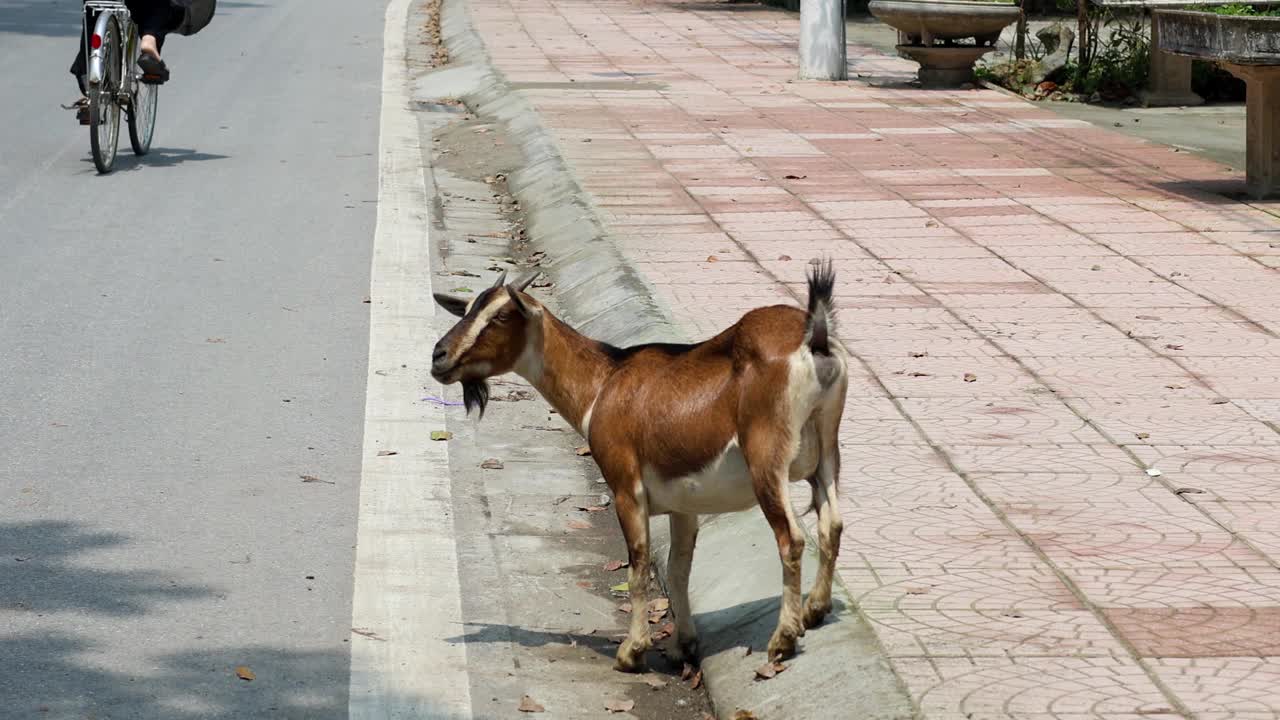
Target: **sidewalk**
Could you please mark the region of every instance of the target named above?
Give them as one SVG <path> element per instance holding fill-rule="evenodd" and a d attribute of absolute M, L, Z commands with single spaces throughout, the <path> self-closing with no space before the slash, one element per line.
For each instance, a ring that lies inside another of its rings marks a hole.
<path fill-rule="evenodd" d="M 993 91 L 926 92 L 910 87 L 914 64 L 851 44 L 849 84 L 793 83 L 798 17 L 748 4 L 635 0 L 472 0 L 471 14 L 497 65 L 558 133 L 561 149 L 635 261 L 691 335 L 710 336 L 750 308 L 802 296 L 806 259 L 828 252 L 838 259 L 841 338 L 859 359 L 844 424 L 842 577 L 925 716 L 942 720 L 997 718 L 1280 718 L 1280 338 L 1280 220 L 1276 204 L 1242 204 L 1212 193 L 1243 190 L 1243 177 L 1205 159 L 1068 119 Z"/>

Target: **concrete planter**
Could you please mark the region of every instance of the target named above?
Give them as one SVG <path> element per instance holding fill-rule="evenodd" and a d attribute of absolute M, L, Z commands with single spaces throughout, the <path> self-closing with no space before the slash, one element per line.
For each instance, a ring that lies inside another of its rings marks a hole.
<path fill-rule="evenodd" d="M 1016 6 L 996 3 L 955 0 L 873 0 L 868 7 L 873 16 L 900 32 L 901 43 L 897 48 L 900 54 L 920 63 L 919 80 L 924 87 L 954 87 L 973 80 L 973 65 L 981 55 L 992 50 L 1003 28 L 1018 20 L 1021 10 Z M 954 42 L 972 39 L 974 44 Z"/>
<path fill-rule="evenodd" d="M 1186 10 L 1159 10 L 1153 14 L 1153 33 L 1162 52 L 1215 62 L 1246 82 L 1246 168 L 1248 192 L 1257 199 L 1280 195 L 1280 17 L 1232 16 Z"/>

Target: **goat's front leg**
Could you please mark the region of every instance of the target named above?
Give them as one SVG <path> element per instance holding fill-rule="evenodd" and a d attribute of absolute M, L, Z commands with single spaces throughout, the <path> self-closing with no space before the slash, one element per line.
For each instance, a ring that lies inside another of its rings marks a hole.
<path fill-rule="evenodd" d="M 672 613 L 674 617 L 675 633 L 673 651 L 668 655 L 677 662 L 694 662 L 698 654 L 698 643 L 688 595 L 688 586 L 694 550 L 698 532 L 698 519 L 696 514 L 672 513 L 669 518 L 671 543 L 668 560 L 668 582 Z"/>
<path fill-rule="evenodd" d="M 608 478 L 615 494 L 615 508 L 627 546 L 630 564 L 628 585 L 632 608 L 629 633 L 617 651 L 615 669 L 625 672 L 638 672 L 644 668 L 644 657 L 651 644 L 648 619 L 650 569 L 649 516 L 646 497 L 640 477 L 635 473 L 615 483 L 613 478 Z"/>

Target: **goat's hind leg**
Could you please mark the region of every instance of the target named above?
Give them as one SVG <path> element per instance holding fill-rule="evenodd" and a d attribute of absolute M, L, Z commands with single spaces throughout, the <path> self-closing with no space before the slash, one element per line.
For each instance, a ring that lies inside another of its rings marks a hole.
<path fill-rule="evenodd" d="M 768 656 L 772 662 L 794 655 L 798 638 L 804 635 L 805 629 L 801 614 L 801 565 L 805 542 L 804 537 L 791 506 L 787 488 L 789 480 L 785 449 L 785 439 L 776 437 L 769 438 L 749 437 L 744 439 L 744 448 L 758 502 L 762 511 L 774 532 L 783 571 L 783 588 L 778 625 L 768 645 Z"/>
<path fill-rule="evenodd" d="M 819 465 L 811 481 L 817 506 L 820 562 L 818 573 L 804 606 L 803 621 L 807 629 L 821 624 L 832 608 L 832 586 L 843 527 L 843 521 L 839 511 L 837 496 L 840 468 L 839 427 L 842 417 L 847 383 L 842 381 L 823 400 L 819 407 L 816 425 L 819 438 Z"/>

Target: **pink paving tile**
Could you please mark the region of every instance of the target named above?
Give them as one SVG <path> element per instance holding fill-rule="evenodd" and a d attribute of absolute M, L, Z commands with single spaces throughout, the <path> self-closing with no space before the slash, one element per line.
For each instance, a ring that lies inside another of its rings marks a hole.
<path fill-rule="evenodd" d="M 901 401 L 903 408 L 931 440 L 942 445 L 1020 445 L 1037 442 L 1070 444 L 1081 443 L 1105 443 L 1105 438 L 1090 427 L 1067 407 L 1054 400 L 1043 400 L 1031 394 L 1017 397 L 941 398 L 922 399 L 905 398 Z"/>
<path fill-rule="evenodd" d="M 1280 606 L 1273 607 L 1223 608 L 1214 607 L 1196 608 L 1140 608 L 1112 609 L 1104 612 L 1107 619 L 1141 656 L 1171 658 L 1280 656 Z"/>
<path fill-rule="evenodd" d="M 1197 657 L 1158 659 L 1148 661 L 1155 673 L 1197 717 L 1213 720 L 1232 718 L 1243 720 L 1270 720 L 1280 714 L 1274 709 L 1280 706 L 1280 657 L 1228 658 Z"/>
<path fill-rule="evenodd" d="M 1261 563 L 1250 563 L 1243 566 L 1228 566 L 1208 568 L 1167 568 L 1155 566 L 1123 568 L 1072 568 L 1067 572 L 1072 582 L 1093 604 L 1103 608 L 1159 609 L 1164 608 L 1196 608 L 1239 609 L 1280 607 L 1280 570 Z"/>

